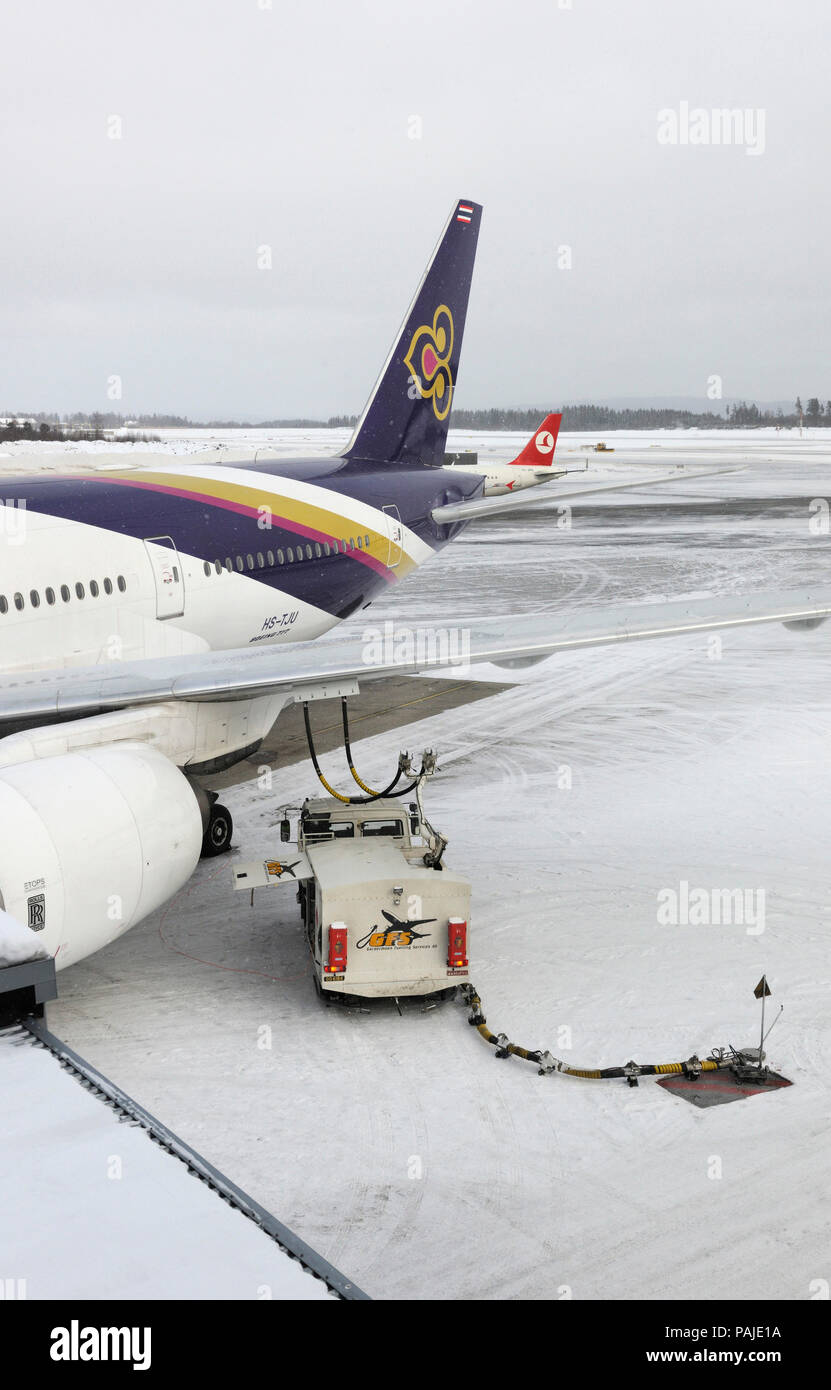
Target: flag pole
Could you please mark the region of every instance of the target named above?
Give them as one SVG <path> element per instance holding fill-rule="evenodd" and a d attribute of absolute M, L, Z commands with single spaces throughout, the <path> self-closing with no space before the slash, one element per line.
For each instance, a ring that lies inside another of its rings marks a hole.
<path fill-rule="evenodd" d="M 760 1041 L 758 1063 L 760 1070 L 762 1066 L 763 1056 L 764 1032 L 765 1004 L 765 999 L 767 992 L 767 988 L 766 975 L 762 976 L 762 995 L 761 1004 L 762 1002 Z"/>

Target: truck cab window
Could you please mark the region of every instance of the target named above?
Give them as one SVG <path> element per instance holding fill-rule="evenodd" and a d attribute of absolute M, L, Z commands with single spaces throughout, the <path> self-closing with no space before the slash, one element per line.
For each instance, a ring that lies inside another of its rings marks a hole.
<path fill-rule="evenodd" d="M 404 833 L 402 820 L 396 818 L 364 822 L 361 828 L 363 837 L 381 836 L 402 837 Z"/>
<path fill-rule="evenodd" d="M 309 816 L 303 820 L 303 835 L 305 840 L 323 839 L 354 838 L 354 826 L 353 822 L 338 821 L 332 822 L 328 816 L 319 817 Z"/>

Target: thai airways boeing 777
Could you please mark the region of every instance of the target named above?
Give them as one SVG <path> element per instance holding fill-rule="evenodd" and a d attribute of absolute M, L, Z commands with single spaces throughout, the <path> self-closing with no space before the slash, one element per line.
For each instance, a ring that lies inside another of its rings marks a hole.
<path fill-rule="evenodd" d="M 188 880 L 202 852 L 224 848 L 231 830 L 207 791 L 211 775 L 254 752 L 286 703 L 354 692 L 365 681 L 431 662 L 370 658 L 359 636 L 323 643 L 312 642 L 442 549 L 471 521 L 518 508 L 522 494 L 485 497 L 481 474 L 442 468 L 482 209 L 471 201 L 456 203 L 349 446 L 336 457 L 208 466 L 180 462 L 85 475 L 4 478 L 0 511 L 0 910 L 35 933 L 61 969 L 104 946 L 172 896 Z M 831 593 L 776 595 L 484 621 L 469 626 L 471 661 L 527 662 L 570 648 L 771 620 L 812 626 L 831 613 Z M 555 493 L 553 484 L 531 491 L 570 498 L 601 490 L 587 482 Z"/>

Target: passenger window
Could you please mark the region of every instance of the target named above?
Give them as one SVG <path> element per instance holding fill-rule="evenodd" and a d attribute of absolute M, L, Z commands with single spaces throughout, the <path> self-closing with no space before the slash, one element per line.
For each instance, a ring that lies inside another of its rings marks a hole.
<path fill-rule="evenodd" d="M 6 614 L 8 611 L 8 601 L 4 595 L 0 595 L 0 614 Z"/>
<path fill-rule="evenodd" d="M 246 558 L 247 564 L 249 571 L 253 571 L 255 564 L 253 555 L 249 553 Z"/>
<path fill-rule="evenodd" d="M 70 590 L 68 586 L 64 584 L 60 588 L 61 597 L 64 602 L 69 602 L 71 597 Z"/>
<path fill-rule="evenodd" d="M 79 599 L 83 599 L 85 595 L 84 585 L 80 582 L 76 582 L 75 589 L 76 594 Z"/>
<path fill-rule="evenodd" d="M 282 549 L 278 549 L 277 554 L 277 560 L 279 565 L 283 565 L 285 561 L 284 553 Z"/>
<path fill-rule="evenodd" d="M 54 605 L 55 601 L 55 592 L 53 588 L 47 586 L 45 593 L 46 600 L 49 605 Z"/>
<path fill-rule="evenodd" d="M 287 559 L 288 563 L 292 563 L 294 560 L 294 553 L 292 548 L 288 546 L 287 551 Z"/>
<path fill-rule="evenodd" d="M 208 561 L 204 561 L 203 564 L 204 572 L 207 577 L 210 577 L 212 570 L 212 566 Z"/>
<path fill-rule="evenodd" d="M 214 561 L 214 567 L 217 575 L 221 574 L 223 567 L 222 562 L 219 558 Z"/>
<path fill-rule="evenodd" d="M 40 601 L 38 591 L 34 590 L 30 590 L 30 602 L 32 607 L 35 608 L 39 607 Z"/>
<path fill-rule="evenodd" d="M 173 573 L 174 580 L 177 584 L 180 578 L 178 566 L 174 565 L 173 568 Z"/>
<path fill-rule="evenodd" d="M 104 590 L 107 595 L 111 595 L 113 591 L 113 587 L 112 582 L 109 577 L 105 577 L 103 582 Z"/>
<path fill-rule="evenodd" d="M 401 819 L 388 819 L 362 823 L 362 836 L 367 837 L 381 836 L 398 837 L 403 837 L 403 825 Z"/>
<path fill-rule="evenodd" d="M 24 608 L 24 599 L 22 594 L 18 592 L 14 596 L 14 603 L 17 610 L 20 611 Z"/>
<path fill-rule="evenodd" d="M 324 542 L 324 552 L 326 557 L 330 557 L 330 546 L 329 542 Z"/>
<path fill-rule="evenodd" d="M 358 535 L 357 541 L 357 545 L 359 549 L 362 549 L 362 537 Z"/>
<path fill-rule="evenodd" d="M 370 536 L 366 534 L 364 538 L 365 542 L 365 548 L 370 548 Z"/>
<path fill-rule="evenodd" d="M 126 592 L 126 581 L 124 576 L 119 575 L 117 578 L 117 582 L 118 588 L 120 592 Z"/>
<path fill-rule="evenodd" d="M 321 558 L 322 552 L 321 546 L 319 543 L 315 543 L 315 548 L 314 546 L 315 554 L 316 558 Z"/>
<path fill-rule="evenodd" d="M 96 597 L 99 595 L 99 587 L 97 581 L 91 580 L 89 587 L 91 596 Z"/>
<path fill-rule="evenodd" d="M 353 551 L 354 551 L 355 547 L 355 545 L 354 538 L 350 538 L 349 543 L 349 549 Z"/>
<path fill-rule="evenodd" d="M 270 568 L 274 567 L 274 554 L 271 550 L 267 550 L 266 557 L 267 561 Z"/>
<path fill-rule="evenodd" d="M 258 552 L 256 557 L 257 561 L 257 565 L 260 569 L 265 567 L 265 562 L 264 557 L 262 552 Z"/>
<path fill-rule="evenodd" d="M 227 571 L 231 572 L 233 569 L 233 562 L 231 557 L 227 557 L 225 563 L 225 567 Z"/>
<path fill-rule="evenodd" d="M 236 558 L 236 567 L 238 572 L 242 572 L 244 568 L 244 564 L 243 557 L 239 554 Z"/>

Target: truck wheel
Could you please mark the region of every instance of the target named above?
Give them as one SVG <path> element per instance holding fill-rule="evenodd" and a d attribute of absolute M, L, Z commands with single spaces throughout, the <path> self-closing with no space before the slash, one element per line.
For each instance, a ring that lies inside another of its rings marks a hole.
<path fill-rule="evenodd" d="M 215 857 L 230 850 L 233 831 L 233 822 L 230 812 L 222 804 L 216 803 L 211 807 L 209 823 L 203 839 L 202 852 L 202 857 Z"/>
<path fill-rule="evenodd" d="M 317 968 L 315 968 L 313 978 L 315 990 L 318 1000 L 327 1008 L 331 1007 L 337 996 L 323 989 L 321 982 L 317 973 Z"/>

